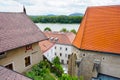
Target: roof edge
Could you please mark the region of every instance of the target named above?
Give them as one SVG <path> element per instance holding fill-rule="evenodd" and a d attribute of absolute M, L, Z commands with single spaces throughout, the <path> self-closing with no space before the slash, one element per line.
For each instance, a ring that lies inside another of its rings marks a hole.
<path fill-rule="evenodd" d="M 40 40 L 27 44 L 26 44 L 22 46 L 17 47 L 15 48 L 9 49 L 5 51 L 0 52 L 0 53 L 10 51 L 11 50 L 20 48 L 25 46 L 28 45 L 39 42 L 40 41 L 47 40 L 47 37 L 46 39 Z"/>
<path fill-rule="evenodd" d="M 16 71 L 3 67 L 5 66 L 0 65 L 0 67 L 2 67 L 6 69 L 14 72 L 27 78 L 33 80 L 33 79 L 22 74 Z"/>
<path fill-rule="evenodd" d="M 83 39 L 84 31 L 85 30 L 85 27 L 84 24 L 86 23 L 87 13 L 89 8 L 88 7 L 83 17 L 83 19 L 79 27 L 78 31 L 74 40 L 73 40 L 72 44 L 78 48 L 81 48 L 82 45 L 82 39 Z M 78 42 L 80 40 L 80 43 L 78 44 Z M 78 36 L 79 36 L 79 39 L 78 39 Z M 80 35 L 80 36 L 79 35 Z"/>

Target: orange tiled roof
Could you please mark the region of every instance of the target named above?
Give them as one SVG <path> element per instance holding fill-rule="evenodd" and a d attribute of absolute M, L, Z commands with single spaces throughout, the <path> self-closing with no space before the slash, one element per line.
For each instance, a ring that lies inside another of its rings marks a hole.
<path fill-rule="evenodd" d="M 54 38 L 58 38 L 58 41 L 55 43 L 63 44 L 67 44 L 71 45 L 75 37 L 75 34 L 71 32 L 65 32 L 67 33 L 61 32 L 56 32 L 46 31 L 44 32 L 45 34 L 48 38 L 53 37 Z"/>
<path fill-rule="evenodd" d="M 88 50 L 98 51 L 105 52 L 116 53 L 120 54 L 120 5 L 115 5 L 117 6 L 107 6 L 95 7 L 91 7 L 87 8 L 87 9 L 82 22 L 75 38 L 73 42 L 73 45 L 77 47 L 78 48 Z"/>
<path fill-rule="evenodd" d="M 48 40 L 44 40 L 44 41 L 39 42 L 39 45 L 42 51 L 42 53 L 46 52 L 47 50 L 51 48 L 54 44 L 55 43 L 53 43 Z"/>

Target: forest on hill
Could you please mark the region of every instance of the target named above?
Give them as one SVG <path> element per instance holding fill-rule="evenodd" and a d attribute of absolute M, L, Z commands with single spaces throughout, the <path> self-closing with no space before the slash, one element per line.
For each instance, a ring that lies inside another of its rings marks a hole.
<path fill-rule="evenodd" d="M 62 15 L 60 16 L 29 16 L 32 20 L 34 23 L 81 23 L 83 16 L 68 16 Z"/>

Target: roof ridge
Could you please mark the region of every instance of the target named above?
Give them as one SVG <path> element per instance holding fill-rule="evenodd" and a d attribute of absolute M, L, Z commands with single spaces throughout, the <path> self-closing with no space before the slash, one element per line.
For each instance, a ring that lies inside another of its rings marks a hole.
<path fill-rule="evenodd" d="M 104 7 L 113 7 L 120 6 L 120 5 L 103 5 L 99 6 L 88 6 L 88 8 L 96 8 L 96 7 L 98 8 L 101 7 L 99 8 Z"/>

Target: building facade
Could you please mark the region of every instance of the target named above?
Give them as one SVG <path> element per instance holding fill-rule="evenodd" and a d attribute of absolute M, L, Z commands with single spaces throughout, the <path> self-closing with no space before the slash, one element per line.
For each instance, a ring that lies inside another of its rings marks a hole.
<path fill-rule="evenodd" d="M 120 22 L 119 24 L 120 18 L 120 6 L 118 5 L 116 6 L 107 6 L 91 7 L 87 8 L 87 9 L 81 24 L 76 36 L 73 42 L 73 46 L 74 46 L 72 55 L 70 57 L 69 62 L 68 73 L 71 75 L 77 75 L 78 77 L 82 76 L 85 80 L 105 80 L 104 76 L 106 79 L 113 80 L 119 80 L 120 78 L 120 61 L 119 63 L 120 57 L 120 48 L 119 50 L 120 44 Z M 102 76 L 104 77 L 101 77 Z"/>
<path fill-rule="evenodd" d="M 120 61 L 120 55 L 116 54 L 107 53 L 103 52 L 90 51 L 84 50 L 80 50 L 75 47 L 74 46 L 73 51 L 74 51 L 72 55 L 70 57 L 69 61 L 68 72 L 70 75 L 83 76 L 85 80 L 90 80 L 93 78 L 97 79 L 96 78 L 100 75 L 98 74 L 103 74 L 118 78 L 120 78 L 120 64 L 119 59 Z"/>
<path fill-rule="evenodd" d="M 38 45 L 38 43 L 34 43 L 34 44 L 27 45 L 27 46 L 19 48 L 4 52 L 3 55 L 0 60 L 0 65 L 2 65 L 8 68 L 21 73 L 29 69 L 34 65 L 38 63 L 42 60 L 43 60 L 43 59 L 42 55 L 41 50 Z M 26 48 L 29 47 L 29 49 Z"/>
<path fill-rule="evenodd" d="M 41 50 L 38 44 L 39 41 L 46 40 L 47 38 L 39 29 L 29 18 L 25 13 L 26 12 L 16 13 L 12 12 L 14 13 L 1 12 L 0 15 L 0 47 L 0 65 L 4 66 L 10 69 L 17 71 L 21 73 L 27 70 L 33 66 L 33 65 L 38 63 L 42 58 Z"/>
<path fill-rule="evenodd" d="M 55 44 L 54 51 L 54 55 L 59 57 L 62 64 L 68 64 L 68 59 L 69 57 L 72 53 L 72 46 L 70 45 L 59 44 Z"/>
<path fill-rule="evenodd" d="M 45 34 L 49 39 L 49 41 L 55 44 L 54 47 L 54 52 L 53 53 L 54 55 L 59 57 L 60 58 L 60 62 L 63 64 L 68 64 L 68 59 L 70 55 L 71 53 L 72 55 L 72 42 L 75 36 L 75 34 L 70 32 L 65 32 L 67 33 L 61 32 L 52 32 L 46 31 L 44 32 Z"/>
<path fill-rule="evenodd" d="M 45 58 L 47 58 L 48 61 L 52 62 L 55 57 L 54 52 L 54 46 L 56 45 L 48 40 L 46 40 L 44 41 L 39 42 L 39 45 L 41 49 L 42 53 L 43 54 Z"/>

